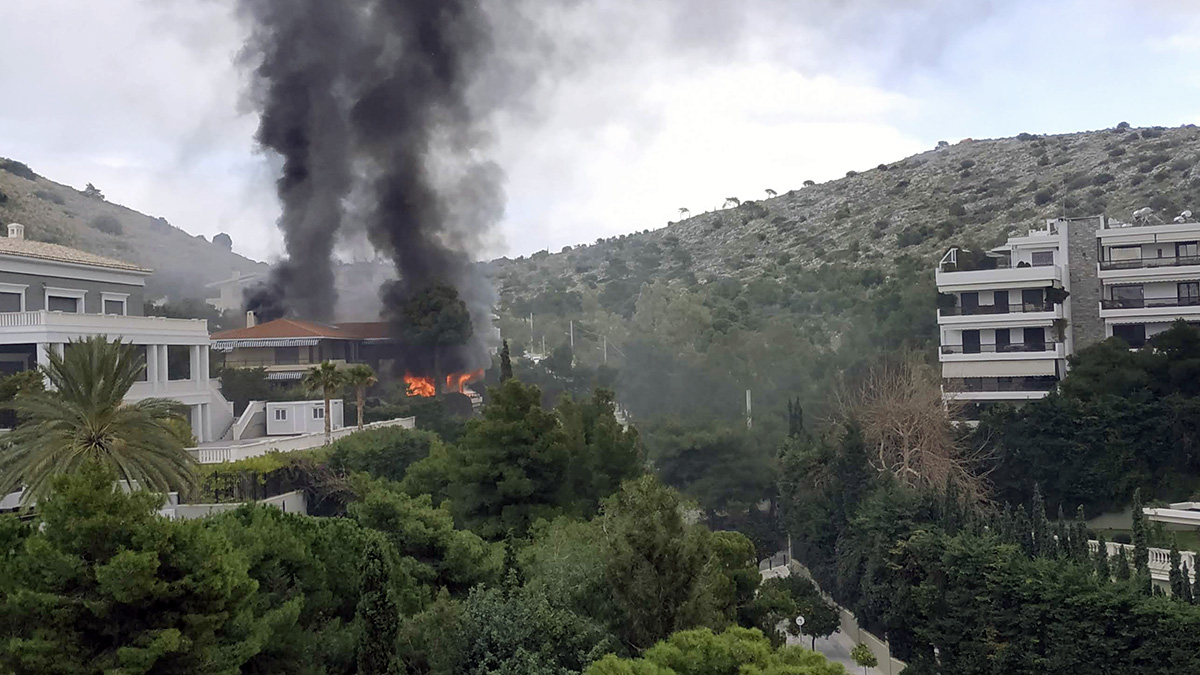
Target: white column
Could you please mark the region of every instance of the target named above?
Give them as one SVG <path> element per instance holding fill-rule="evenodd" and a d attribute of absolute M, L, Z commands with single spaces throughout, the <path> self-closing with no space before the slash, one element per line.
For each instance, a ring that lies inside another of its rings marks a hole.
<path fill-rule="evenodd" d="M 38 366 L 45 366 L 49 365 L 49 357 L 50 349 L 48 344 L 44 343 L 38 343 L 36 346 L 36 358 Z"/>
<path fill-rule="evenodd" d="M 146 381 L 152 389 L 157 388 L 158 374 L 158 370 L 157 345 L 145 345 L 146 355 L 145 359 L 146 373 Z"/>
<path fill-rule="evenodd" d="M 170 374 L 168 370 L 168 362 L 167 345 L 157 345 L 156 348 L 158 353 L 159 363 L 159 382 L 165 389 L 165 384 L 170 380 Z"/>
<path fill-rule="evenodd" d="M 204 437 L 202 431 L 203 431 L 202 414 L 201 405 L 194 405 L 190 407 L 190 421 L 193 434 L 202 441 Z"/>
<path fill-rule="evenodd" d="M 200 367 L 199 380 L 202 384 L 202 388 L 207 390 L 210 370 L 210 351 L 207 345 L 202 345 L 197 348 L 200 350 Z"/>
<path fill-rule="evenodd" d="M 202 432 L 199 437 L 202 442 L 213 441 L 212 434 L 211 404 L 201 404 L 202 420 Z"/>
<path fill-rule="evenodd" d="M 199 381 L 200 359 L 200 348 L 196 345 L 189 345 L 189 360 L 190 380 L 194 382 Z"/>

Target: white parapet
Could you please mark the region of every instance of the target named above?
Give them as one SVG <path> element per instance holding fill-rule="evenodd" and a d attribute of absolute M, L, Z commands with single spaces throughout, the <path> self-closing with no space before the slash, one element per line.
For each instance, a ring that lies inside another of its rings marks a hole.
<path fill-rule="evenodd" d="M 263 455 L 272 452 L 292 452 L 315 449 L 322 446 L 325 441 L 325 433 L 320 432 L 284 437 L 271 437 L 247 443 L 204 446 L 189 449 L 188 452 L 201 464 L 210 464 L 235 461 Z M 364 425 L 364 430 L 378 429 L 388 427 L 415 428 L 415 416 L 377 422 Z M 335 440 L 357 432 L 357 427 L 349 426 L 333 432 L 331 437 Z"/>

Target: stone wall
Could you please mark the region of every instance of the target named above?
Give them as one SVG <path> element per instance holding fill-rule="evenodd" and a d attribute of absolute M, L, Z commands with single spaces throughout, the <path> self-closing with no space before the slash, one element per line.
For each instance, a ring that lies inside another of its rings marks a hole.
<path fill-rule="evenodd" d="M 1104 216 L 1071 219 L 1066 222 L 1069 257 L 1070 300 L 1072 317 L 1070 327 L 1074 342 L 1073 348 L 1076 352 L 1105 338 L 1105 325 L 1099 314 L 1100 300 L 1100 285 L 1097 273 L 1097 239 L 1095 234 L 1101 226 Z"/>

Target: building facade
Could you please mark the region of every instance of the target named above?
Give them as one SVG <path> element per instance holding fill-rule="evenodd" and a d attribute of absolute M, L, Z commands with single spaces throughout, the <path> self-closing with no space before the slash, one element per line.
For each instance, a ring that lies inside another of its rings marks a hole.
<path fill-rule="evenodd" d="M 1177 319 L 1200 323 L 1200 222 L 1133 225 L 1113 222 L 1096 233 L 1099 254 L 1100 310 L 1106 336 L 1119 336 L 1133 347 L 1142 347 L 1147 339 L 1167 329 Z"/>
<path fill-rule="evenodd" d="M 1067 360 L 1074 352 L 1107 337 L 1118 336 L 1135 349 L 1144 346 L 1148 338 L 1169 328 L 1178 319 L 1200 323 L 1200 222 L 1126 224 L 1097 217 L 1047 220 L 1044 228 L 1015 237 L 978 258 L 954 248 L 941 260 L 936 275 L 939 297 L 940 357 L 945 398 L 965 404 L 968 420 L 988 406 L 1001 401 L 1016 402 L 1044 397 L 1066 373 Z"/>
<path fill-rule="evenodd" d="M 194 435 L 203 442 L 222 435 L 232 419 L 232 411 L 209 376 L 209 341 L 206 321 L 199 319 L 173 319 L 143 316 L 144 284 L 151 270 L 120 261 L 53 244 L 25 240 L 23 225 L 9 224 L 6 237 L 0 237 L 0 372 L 10 374 L 48 364 L 51 350 L 61 354 L 67 342 L 99 335 L 136 345 L 146 360 L 141 379 L 129 390 L 128 403 L 152 397 L 170 398 L 187 406 Z"/>
<path fill-rule="evenodd" d="M 265 368 L 269 380 L 279 382 L 302 379 L 309 369 L 326 360 L 338 365 L 366 363 L 379 373 L 389 367 L 393 342 L 387 335 L 387 323 L 377 322 L 330 325 L 294 319 L 279 319 L 259 324 L 249 312 L 247 328 L 224 331 L 211 335 L 213 348 L 223 353 L 225 366 L 239 368 Z"/>

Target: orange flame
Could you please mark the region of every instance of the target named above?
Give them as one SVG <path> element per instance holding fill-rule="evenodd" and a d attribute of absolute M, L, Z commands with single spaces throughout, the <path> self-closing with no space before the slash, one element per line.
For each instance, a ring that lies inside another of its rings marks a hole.
<path fill-rule="evenodd" d="M 407 383 L 410 396 L 432 397 L 437 394 L 432 377 L 416 376 L 407 373 L 403 379 Z M 480 379 L 484 376 L 484 371 L 480 369 L 469 373 L 455 373 L 446 376 L 444 391 L 463 393 L 467 384 Z"/>

